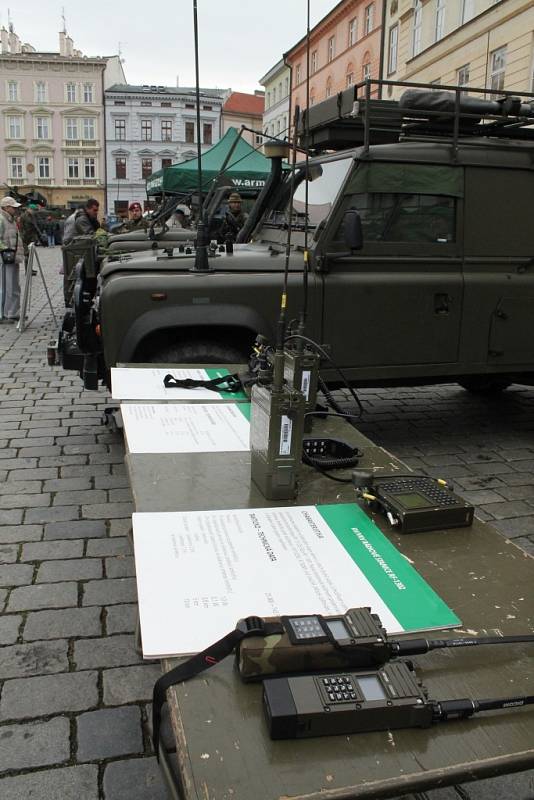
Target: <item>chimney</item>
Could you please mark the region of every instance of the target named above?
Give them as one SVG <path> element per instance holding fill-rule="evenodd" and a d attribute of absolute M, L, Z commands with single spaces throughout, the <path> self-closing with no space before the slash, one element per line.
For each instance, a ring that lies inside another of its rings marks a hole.
<path fill-rule="evenodd" d="M 0 31 L 1 52 L 4 54 L 9 52 L 9 36 L 8 32 L 5 27 L 2 27 Z"/>
<path fill-rule="evenodd" d="M 66 54 L 69 58 L 73 56 L 73 41 L 71 37 L 67 36 L 65 42 L 66 40 Z"/>
<path fill-rule="evenodd" d="M 11 28 L 8 35 L 9 41 L 9 50 L 11 54 L 15 54 L 17 51 L 17 40 L 18 38 L 16 34 L 12 28 Z"/>

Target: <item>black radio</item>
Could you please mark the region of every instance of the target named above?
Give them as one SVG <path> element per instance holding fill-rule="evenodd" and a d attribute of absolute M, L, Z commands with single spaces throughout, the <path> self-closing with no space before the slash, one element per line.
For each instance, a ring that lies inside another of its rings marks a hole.
<path fill-rule="evenodd" d="M 353 483 L 359 496 L 372 507 L 382 511 L 386 516 L 390 524 L 404 533 L 411 533 L 469 526 L 473 523 L 474 508 L 452 492 L 446 481 L 417 475 L 377 477 L 367 472 L 356 470 L 353 473 Z"/>

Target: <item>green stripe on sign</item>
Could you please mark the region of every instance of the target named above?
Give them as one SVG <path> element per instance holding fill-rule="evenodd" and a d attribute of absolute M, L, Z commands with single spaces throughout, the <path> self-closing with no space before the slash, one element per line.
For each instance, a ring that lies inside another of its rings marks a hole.
<path fill-rule="evenodd" d="M 251 406 L 250 402 L 246 403 L 237 403 L 236 406 L 242 413 L 249 422 L 250 422 L 251 416 Z"/>
<path fill-rule="evenodd" d="M 246 393 L 243 391 L 234 392 L 222 391 L 217 392 L 222 399 L 246 400 L 248 399 Z M 206 369 L 205 371 L 209 378 L 210 379 L 226 376 L 231 373 L 226 369 L 220 367 L 215 369 Z"/>
<path fill-rule="evenodd" d="M 460 625 L 461 621 L 392 544 L 387 539 L 357 504 L 339 504 L 337 505 L 320 505 L 316 508 L 342 545 L 401 624 L 404 630 L 409 630 L 455 626 Z"/>

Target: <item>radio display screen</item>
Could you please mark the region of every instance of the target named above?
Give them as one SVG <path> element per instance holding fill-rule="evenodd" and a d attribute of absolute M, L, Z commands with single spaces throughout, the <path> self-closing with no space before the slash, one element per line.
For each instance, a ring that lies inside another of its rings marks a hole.
<path fill-rule="evenodd" d="M 394 495 L 395 500 L 407 509 L 427 508 L 432 504 L 424 496 L 416 492 L 409 492 L 411 493 L 399 494 Z"/>
<path fill-rule="evenodd" d="M 363 695 L 365 700 L 370 701 L 386 699 L 386 695 L 380 682 L 376 676 L 363 676 L 357 678 L 359 687 Z"/>

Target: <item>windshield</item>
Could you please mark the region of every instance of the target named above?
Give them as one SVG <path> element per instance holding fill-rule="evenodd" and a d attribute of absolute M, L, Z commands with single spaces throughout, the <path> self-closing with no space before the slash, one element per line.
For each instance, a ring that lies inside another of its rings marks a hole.
<path fill-rule="evenodd" d="M 320 223 L 327 218 L 353 161 L 352 157 L 345 157 L 337 160 L 319 163 L 309 163 L 308 196 L 308 225 L 310 230 L 315 230 Z M 273 241 L 274 230 L 286 230 L 289 222 L 289 206 L 290 176 L 288 175 L 280 193 L 274 199 L 273 204 L 265 213 L 258 238 L 264 241 Z M 306 223 L 306 185 L 304 168 L 297 166 L 295 178 L 296 186 L 293 199 L 292 225 L 296 233 L 304 230 Z"/>

